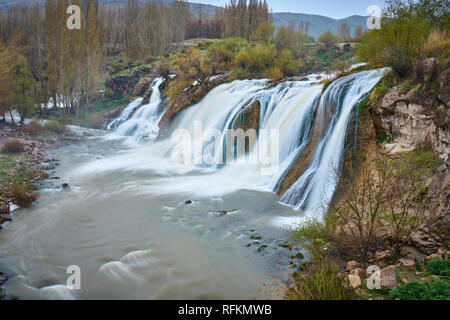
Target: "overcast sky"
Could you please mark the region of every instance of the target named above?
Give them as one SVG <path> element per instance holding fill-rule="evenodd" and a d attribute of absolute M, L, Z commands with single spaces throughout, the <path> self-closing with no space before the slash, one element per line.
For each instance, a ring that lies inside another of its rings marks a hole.
<path fill-rule="evenodd" d="M 296 12 L 323 15 L 334 18 L 342 18 L 354 15 L 369 15 L 365 12 L 370 5 L 377 5 L 383 8 L 384 0 L 268 0 L 269 5 L 273 10 L 275 12 Z M 208 4 L 220 5 L 222 6 L 229 2 L 229 0 L 189 0 L 192 2 L 198 2 Z"/>

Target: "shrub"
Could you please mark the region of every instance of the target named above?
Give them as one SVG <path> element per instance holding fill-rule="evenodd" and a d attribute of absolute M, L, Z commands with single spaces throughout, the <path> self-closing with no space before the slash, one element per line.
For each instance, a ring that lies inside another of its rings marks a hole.
<path fill-rule="evenodd" d="M 167 59 L 163 59 L 156 64 L 154 68 L 156 73 L 161 76 L 165 78 L 167 78 L 171 72 L 171 68 L 170 63 Z"/>
<path fill-rule="evenodd" d="M 450 38 L 445 30 L 434 29 L 428 36 L 420 48 L 420 52 L 424 58 L 435 57 L 439 57 L 443 54 L 447 52 L 448 53 L 450 49 Z"/>
<path fill-rule="evenodd" d="M 441 276 L 446 277 L 450 277 L 450 261 L 448 260 L 444 260 L 437 257 L 431 260 L 426 262 L 427 269 L 430 273 Z"/>
<path fill-rule="evenodd" d="M 25 129 L 28 133 L 32 135 L 36 135 L 40 133 L 43 129 L 41 123 L 37 120 L 35 119 L 33 120 L 27 124 Z"/>
<path fill-rule="evenodd" d="M 291 300 L 348 300 L 356 298 L 354 290 L 347 286 L 343 277 L 339 277 L 338 274 L 339 268 L 335 263 L 325 258 L 321 257 L 315 259 L 310 263 L 303 267 L 302 274 L 294 275 L 290 287 L 286 289 L 286 297 Z"/>
<path fill-rule="evenodd" d="M 271 79 L 271 80 L 275 82 L 283 78 L 283 72 L 281 72 L 279 68 L 273 67 L 275 68 L 271 68 L 267 75 L 267 77 Z"/>
<path fill-rule="evenodd" d="M 318 37 L 317 41 L 326 45 L 327 46 L 331 46 L 337 43 L 338 42 L 338 38 L 330 31 L 329 30 L 327 31 Z"/>
<path fill-rule="evenodd" d="M 2 148 L 2 152 L 12 154 L 20 153 L 24 152 L 24 144 L 21 140 L 17 139 L 10 139 L 4 144 Z"/>
<path fill-rule="evenodd" d="M 67 126 L 58 121 L 54 120 L 50 120 L 52 121 L 45 122 L 43 126 L 43 129 L 48 132 L 50 133 L 57 134 L 64 134 L 68 132 L 68 130 Z"/>
<path fill-rule="evenodd" d="M 342 74 L 343 73 L 351 67 L 350 63 L 348 61 L 338 60 L 333 63 L 331 68 L 332 68 L 333 71 L 336 71 Z"/>
<path fill-rule="evenodd" d="M 171 98 L 169 99 L 174 99 L 179 96 L 184 89 L 188 86 L 188 82 L 185 80 L 180 78 L 176 78 L 176 79 L 170 81 L 166 87 L 164 94 L 165 96 Z"/>
<path fill-rule="evenodd" d="M 25 183 L 21 181 L 15 181 L 12 185 L 10 191 L 10 197 L 14 203 L 22 207 L 29 207 L 37 198 L 35 194 L 33 192 L 33 186 L 27 183 Z"/>
<path fill-rule="evenodd" d="M 245 50 L 241 50 L 235 58 L 235 62 L 236 66 L 249 72 L 253 74 L 265 73 L 268 69 L 272 67 L 277 56 L 277 52 L 275 47 L 272 45 L 259 44 L 254 47 Z"/>
<path fill-rule="evenodd" d="M 290 76 L 295 75 L 298 71 L 301 66 L 302 68 L 302 63 L 300 59 L 294 59 L 293 55 L 291 51 L 292 50 L 283 50 L 278 56 L 276 60 L 276 67 L 284 74 Z"/>
<path fill-rule="evenodd" d="M 422 282 L 416 281 L 407 283 L 393 289 L 389 293 L 389 297 L 393 299 L 408 300 L 450 300 L 450 283 L 441 280 L 435 279 L 430 282 Z"/>

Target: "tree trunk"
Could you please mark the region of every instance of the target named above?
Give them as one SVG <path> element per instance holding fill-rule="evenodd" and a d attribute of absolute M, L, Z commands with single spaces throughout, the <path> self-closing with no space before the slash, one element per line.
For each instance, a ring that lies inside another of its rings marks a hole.
<path fill-rule="evenodd" d="M 11 119 L 11 123 L 14 124 L 15 124 L 14 118 L 12 113 L 11 108 L 9 111 Z"/>

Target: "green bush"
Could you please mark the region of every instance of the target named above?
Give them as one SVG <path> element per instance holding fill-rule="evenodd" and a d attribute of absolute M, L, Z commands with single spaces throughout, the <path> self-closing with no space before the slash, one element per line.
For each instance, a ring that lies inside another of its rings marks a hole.
<path fill-rule="evenodd" d="M 312 262 L 303 267 L 302 275 L 297 273 L 293 275 L 293 279 L 290 286 L 286 291 L 286 297 L 291 300 L 346 300 L 355 299 L 356 297 L 354 290 L 347 286 L 343 277 L 338 277 L 339 268 L 335 263 L 325 258 L 321 257 L 316 259 Z"/>
<path fill-rule="evenodd" d="M 450 261 L 448 260 L 444 260 L 437 257 L 431 260 L 426 262 L 427 270 L 431 273 L 435 275 L 437 275 L 445 277 L 450 277 Z"/>
<path fill-rule="evenodd" d="M 397 287 L 393 289 L 389 292 L 389 296 L 391 299 L 410 300 L 450 300 L 450 284 L 444 281 L 435 279 L 430 282 L 422 282 L 416 281 L 407 283 L 401 286 Z"/>
<path fill-rule="evenodd" d="M 255 46 L 248 49 L 241 50 L 238 54 L 235 59 L 235 63 L 237 67 L 245 70 L 253 74 L 258 74 L 265 73 L 274 65 L 275 59 L 277 56 L 277 49 L 272 45 L 259 44 Z"/>

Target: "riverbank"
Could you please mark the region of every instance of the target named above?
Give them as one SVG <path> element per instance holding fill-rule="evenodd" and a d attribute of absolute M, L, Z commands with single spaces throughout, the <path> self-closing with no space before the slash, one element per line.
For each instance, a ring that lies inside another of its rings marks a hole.
<path fill-rule="evenodd" d="M 13 212 L 19 208 L 32 206 L 39 196 L 39 189 L 40 181 L 47 179 L 60 179 L 57 177 L 50 177 L 47 171 L 52 170 L 59 164 L 58 160 L 46 158 L 46 153 L 50 150 L 71 143 L 76 142 L 80 140 L 69 129 L 64 127 L 63 132 L 57 134 L 46 131 L 52 125 L 47 125 L 46 129 L 41 126 L 39 132 L 33 131 L 35 123 L 21 126 L 5 122 L 0 122 L 0 229 L 5 228 L 13 219 Z M 0 286 L 8 279 L 7 275 L 0 271 Z"/>

